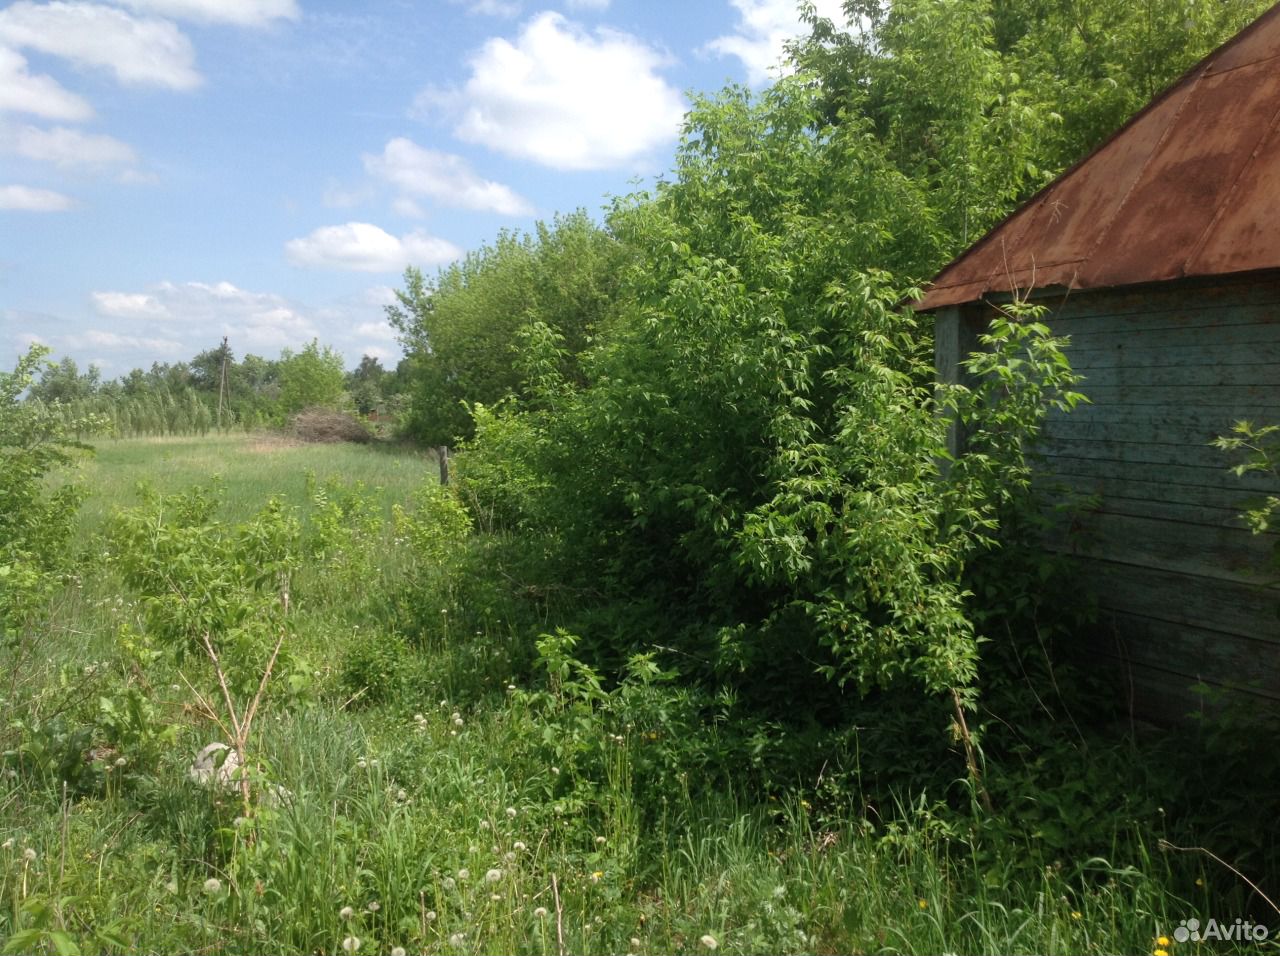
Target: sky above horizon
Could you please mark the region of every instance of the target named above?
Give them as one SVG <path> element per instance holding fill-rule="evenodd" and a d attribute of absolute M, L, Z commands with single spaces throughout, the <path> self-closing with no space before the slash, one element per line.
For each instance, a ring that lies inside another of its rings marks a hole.
<path fill-rule="evenodd" d="M 112 379 L 136 367 L 186 360 L 228 336 L 233 352 L 272 356 L 316 338 L 342 351 L 351 367 L 366 353 L 392 366 L 401 354 L 383 311 L 408 264 L 429 274 L 498 235 L 580 207 L 598 215 L 610 195 L 624 195 L 669 170 L 689 92 L 714 92 L 730 82 L 762 87 L 776 71 L 784 40 L 803 32 L 793 0 L 445 0 L 362 4 L 300 0 L 132 0 L 49 2 L 19 1 L 0 6 L 0 369 L 37 340 Z M 818 12 L 838 17 L 840 0 L 819 0 Z"/>

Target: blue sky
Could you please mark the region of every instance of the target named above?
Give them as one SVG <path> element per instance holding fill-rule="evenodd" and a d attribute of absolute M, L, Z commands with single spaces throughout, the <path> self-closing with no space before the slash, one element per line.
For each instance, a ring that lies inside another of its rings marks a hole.
<path fill-rule="evenodd" d="M 315 0 L 131 0 L 51 2 L 19 1 L 0 6 L 0 367 L 9 367 L 29 342 L 40 341 L 111 378 L 152 362 L 184 360 L 228 335 L 234 352 L 272 356 L 317 337 L 355 361 L 366 352 L 392 364 L 401 354 L 382 312 L 406 264 L 429 273 L 507 228 L 524 229 L 558 211 L 601 208 L 607 195 L 624 193 L 668 169 L 688 91 L 715 91 L 729 81 L 763 85 L 786 38 L 800 31 L 793 0 L 453 0 L 338 3 Z M 820 0 L 818 11 L 835 17 L 840 0 Z"/>

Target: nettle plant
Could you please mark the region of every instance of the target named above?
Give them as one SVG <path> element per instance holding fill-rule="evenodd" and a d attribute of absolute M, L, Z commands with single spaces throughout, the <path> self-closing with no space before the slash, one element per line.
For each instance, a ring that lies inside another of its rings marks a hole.
<path fill-rule="evenodd" d="M 147 637 L 169 651 L 180 665 L 194 658 L 212 670 L 208 680 L 187 683 L 200 711 L 220 729 L 244 769 L 248 767 L 253 724 L 275 671 L 291 669 L 287 644 L 290 627 L 290 580 L 296 568 L 300 546 L 300 522 L 277 498 L 250 521 L 230 526 L 216 520 L 217 497 L 210 489 L 196 488 L 186 493 L 166 496 L 144 489 L 142 505 L 116 514 L 111 525 L 112 552 L 126 582 L 141 597 Z M 247 812 L 251 803 L 250 774 L 242 770 L 237 781 Z"/>

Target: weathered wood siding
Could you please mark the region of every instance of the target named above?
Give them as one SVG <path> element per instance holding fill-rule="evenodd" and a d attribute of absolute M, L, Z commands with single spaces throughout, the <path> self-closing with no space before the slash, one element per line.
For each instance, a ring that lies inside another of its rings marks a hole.
<path fill-rule="evenodd" d="M 1269 559 L 1278 536 L 1250 534 L 1238 517 L 1249 498 L 1280 491 L 1275 478 L 1233 475 L 1228 456 L 1208 444 L 1241 419 L 1280 424 L 1280 275 L 1246 280 L 1168 283 L 1136 289 L 1083 292 L 1042 298 L 1055 333 L 1070 336 L 1072 365 L 1086 377 L 1080 388 L 1093 403 L 1049 420 L 1040 443 L 1046 478 L 1083 495 L 1098 495 L 1098 508 L 1084 512 L 1074 533 L 1055 544 L 1081 557 L 1081 575 L 1096 593 L 1105 615 L 1097 636 L 1098 652 L 1120 666 L 1136 712 L 1155 719 L 1176 720 L 1194 704 L 1190 684 L 1245 685 L 1261 706 L 1280 705 L 1280 585 Z M 939 313 L 939 372 L 984 321 L 984 312 L 966 307 Z M 969 328 L 949 331 L 948 322 Z"/>

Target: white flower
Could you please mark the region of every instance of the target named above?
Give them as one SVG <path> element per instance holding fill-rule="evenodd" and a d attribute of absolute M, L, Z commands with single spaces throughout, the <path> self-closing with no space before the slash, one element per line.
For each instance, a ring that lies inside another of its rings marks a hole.
<path fill-rule="evenodd" d="M 533 911 L 535 916 L 540 919 L 544 918 L 548 915 L 548 911 L 545 907 L 539 906 Z"/>
<path fill-rule="evenodd" d="M 397 946 L 392 948 L 390 952 L 390 956 L 406 956 L 406 949 L 401 946 Z"/>
<path fill-rule="evenodd" d="M 361 940 L 357 937 L 353 936 L 349 936 L 343 939 L 342 946 L 343 950 L 348 953 L 355 953 L 360 948 Z"/>
<path fill-rule="evenodd" d="M 464 941 L 464 934 L 460 933 L 454 933 L 449 938 L 450 945 L 457 947 L 462 946 Z"/>
<path fill-rule="evenodd" d="M 203 887 L 203 891 L 209 895 L 215 895 L 221 891 L 222 885 L 219 879 L 211 877 L 204 882 Z"/>
<path fill-rule="evenodd" d="M 469 869 L 463 868 L 459 870 L 457 875 L 459 880 L 465 881 L 470 878 Z"/>
<path fill-rule="evenodd" d="M 527 848 L 525 843 L 522 841 L 516 841 L 513 845 L 514 849 L 519 852 L 523 852 Z"/>
<path fill-rule="evenodd" d="M 602 845 L 606 842 L 606 838 L 603 836 L 596 836 L 595 841 L 596 845 Z"/>
<path fill-rule="evenodd" d="M 339 915 L 342 920 L 351 920 L 354 916 L 354 908 L 348 905 L 341 908 Z"/>
<path fill-rule="evenodd" d="M 433 922 L 436 920 L 437 916 L 436 912 L 432 910 L 426 913 L 426 920 L 429 922 Z"/>
<path fill-rule="evenodd" d="M 376 900 L 370 902 L 367 906 L 368 912 L 375 913 L 380 910 L 380 903 Z"/>
<path fill-rule="evenodd" d="M 485 881 L 491 883 L 495 883 L 501 880 L 502 876 L 502 871 L 497 868 L 490 868 L 485 875 Z"/>
<path fill-rule="evenodd" d="M 357 767 L 362 770 L 367 768 L 368 764 L 365 758 L 363 756 L 357 760 Z"/>
<path fill-rule="evenodd" d="M 464 726 L 464 720 L 460 717 L 455 717 L 453 721 L 455 727 L 460 728 Z"/>
<path fill-rule="evenodd" d="M 28 847 L 23 850 L 23 859 L 28 862 L 34 862 L 38 856 L 37 851 L 32 848 Z"/>
<path fill-rule="evenodd" d="M 505 812 L 508 818 L 514 819 L 517 815 L 517 810 L 513 807 L 508 807 Z"/>
<path fill-rule="evenodd" d="M 700 943 L 707 948 L 714 951 L 718 946 L 718 942 L 715 937 L 709 934 L 707 934 L 700 937 Z"/>
<path fill-rule="evenodd" d="M 126 757 L 120 756 L 115 761 L 115 766 L 118 768 L 124 767 L 127 763 Z"/>

